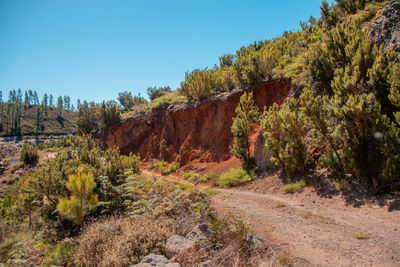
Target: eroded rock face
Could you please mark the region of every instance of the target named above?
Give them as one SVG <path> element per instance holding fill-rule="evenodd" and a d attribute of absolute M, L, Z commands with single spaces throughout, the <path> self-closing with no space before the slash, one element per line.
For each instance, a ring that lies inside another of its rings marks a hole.
<path fill-rule="evenodd" d="M 374 43 L 379 45 L 384 44 L 384 48 L 392 48 L 398 53 L 400 53 L 400 0 L 394 0 L 388 5 L 384 8 L 381 14 L 379 14 L 375 21 L 371 26 L 369 30 L 369 37 L 372 41 Z"/>
<path fill-rule="evenodd" d="M 179 161 L 182 165 L 198 158 L 203 162 L 216 162 L 230 159 L 230 145 L 232 141 L 231 127 L 232 119 L 235 115 L 235 110 L 243 91 L 237 91 L 230 94 L 193 105 L 185 104 L 168 107 L 166 111 L 135 115 L 125 119 L 120 123 L 109 128 L 103 136 L 104 143 L 107 148 L 118 146 L 123 154 L 134 153 L 139 153 L 143 159 L 163 159 L 169 161 Z M 269 106 L 276 102 L 280 105 L 286 98 L 290 89 L 290 82 L 283 79 L 279 79 L 266 82 L 260 82 L 246 91 L 252 91 L 257 105 L 261 112 L 265 106 Z"/>

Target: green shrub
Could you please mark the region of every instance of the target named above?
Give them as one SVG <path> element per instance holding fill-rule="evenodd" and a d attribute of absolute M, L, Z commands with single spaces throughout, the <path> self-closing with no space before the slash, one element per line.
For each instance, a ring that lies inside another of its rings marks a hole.
<path fill-rule="evenodd" d="M 31 145 L 27 143 L 24 143 L 22 148 L 20 152 L 20 161 L 24 163 L 26 165 L 31 164 L 35 164 L 38 162 L 39 156 L 36 147 Z"/>
<path fill-rule="evenodd" d="M 111 126 L 120 122 L 121 114 L 121 107 L 114 101 L 107 101 L 106 103 L 104 100 L 100 106 L 99 117 L 100 115 L 101 125 L 102 127 L 107 128 Z"/>
<path fill-rule="evenodd" d="M 167 175 L 171 173 L 176 171 L 180 167 L 180 163 L 178 162 L 173 162 L 169 164 L 165 161 L 163 160 L 157 163 L 157 164 L 160 171 L 162 175 Z"/>
<path fill-rule="evenodd" d="M 166 93 L 163 95 L 159 97 L 154 99 L 153 101 L 149 103 L 149 109 L 153 110 L 164 109 L 171 105 L 173 105 L 179 103 L 186 103 L 187 100 L 186 97 L 180 94 L 179 91 L 173 91 L 175 92 Z"/>
<path fill-rule="evenodd" d="M 279 208 L 286 207 L 286 203 L 285 203 L 281 201 L 278 201 L 274 203 L 274 207 Z"/>
<path fill-rule="evenodd" d="M 236 116 L 233 120 L 231 128 L 231 131 L 234 137 L 234 142 L 232 148 L 231 147 L 232 154 L 241 160 L 246 168 L 251 167 L 254 159 L 251 157 L 250 152 L 249 136 L 254 130 L 252 124 L 258 120 L 259 115 L 258 108 L 255 104 L 252 93 L 247 94 L 246 91 L 240 98 L 238 105 L 235 110 Z"/>
<path fill-rule="evenodd" d="M 369 233 L 354 233 L 353 236 L 354 238 L 359 239 L 367 239 L 371 236 L 370 235 Z"/>
<path fill-rule="evenodd" d="M 218 177 L 219 179 L 219 174 L 218 174 L 214 172 L 211 172 L 202 177 L 200 179 L 201 182 L 213 181 L 217 181 Z"/>
<path fill-rule="evenodd" d="M 306 182 L 303 180 L 301 180 L 295 183 L 288 184 L 281 188 L 281 192 L 282 191 L 286 193 L 290 193 L 292 194 L 296 192 L 300 192 L 306 185 Z"/>
<path fill-rule="evenodd" d="M 192 181 L 194 181 L 198 180 L 199 176 L 197 173 L 191 172 L 184 172 L 182 175 L 184 179 Z"/>
<path fill-rule="evenodd" d="M 209 69 L 201 70 L 197 69 L 190 72 L 185 73 L 185 80 L 181 83 L 181 87 L 178 91 L 183 95 L 189 100 L 200 100 L 208 98 L 214 95 L 218 92 L 220 86 L 219 86 L 217 73 L 215 69 L 207 70 Z"/>
<path fill-rule="evenodd" d="M 292 174 L 297 172 L 302 173 L 306 171 L 307 149 L 304 138 L 307 134 L 308 130 L 307 123 L 307 119 L 303 111 L 298 108 L 295 99 L 291 98 L 288 98 L 280 110 L 278 106 L 275 102 L 268 110 L 265 110 L 262 119 L 261 124 L 264 131 L 264 136 L 266 140 L 266 147 L 272 151 L 271 163 L 288 171 Z"/>
<path fill-rule="evenodd" d="M 243 183 L 248 182 L 254 179 L 255 178 L 255 174 L 251 171 L 246 171 L 245 169 L 241 168 L 234 169 L 232 168 L 227 172 L 223 173 L 218 177 L 217 181 L 217 185 L 224 187 L 230 187 L 237 186 Z"/>

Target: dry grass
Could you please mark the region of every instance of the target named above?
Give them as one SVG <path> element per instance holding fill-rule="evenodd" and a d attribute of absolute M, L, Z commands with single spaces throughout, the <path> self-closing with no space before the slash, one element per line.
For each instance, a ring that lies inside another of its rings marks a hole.
<path fill-rule="evenodd" d="M 369 239 L 370 235 L 369 233 L 354 233 L 353 236 L 354 238 L 359 239 Z"/>
<path fill-rule="evenodd" d="M 127 266 L 139 262 L 142 257 L 150 253 L 163 254 L 165 243 L 168 238 L 175 233 L 175 230 L 178 226 L 176 222 L 167 218 L 159 218 L 156 220 L 153 218 L 143 217 L 133 220 L 125 217 L 119 218 L 111 218 L 96 222 L 88 226 L 83 232 L 78 240 L 78 245 L 75 251 L 74 258 L 74 262 L 76 266 Z"/>
<path fill-rule="evenodd" d="M 309 218 L 315 217 L 323 219 L 324 217 L 323 215 L 319 214 L 315 214 L 307 212 L 308 213 L 302 213 L 301 216 L 306 219 L 311 219 Z"/>
<path fill-rule="evenodd" d="M 285 207 L 286 205 L 287 204 L 281 201 L 278 201 L 274 203 L 274 207 L 279 208 Z"/>

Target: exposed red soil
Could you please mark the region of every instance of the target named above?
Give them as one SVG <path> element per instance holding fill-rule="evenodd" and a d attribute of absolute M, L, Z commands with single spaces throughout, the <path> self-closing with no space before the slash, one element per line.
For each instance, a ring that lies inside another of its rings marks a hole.
<path fill-rule="evenodd" d="M 169 161 L 178 161 L 183 165 L 197 160 L 201 163 L 226 161 L 231 158 L 230 147 L 232 140 L 231 127 L 236 108 L 243 90 L 238 90 L 229 94 L 195 104 L 175 105 L 163 111 L 146 114 L 138 114 L 125 119 L 117 125 L 110 127 L 103 136 L 106 147 L 118 146 L 123 154 L 127 154 L 131 152 L 140 154 L 143 160 L 156 159 L 163 159 Z M 245 91 L 253 92 L 255 102 L 260 110 L 275 103 L 282 104 L 288 95 L 291 86 L 289 81 L 281 79 L 257 83 Z"/>

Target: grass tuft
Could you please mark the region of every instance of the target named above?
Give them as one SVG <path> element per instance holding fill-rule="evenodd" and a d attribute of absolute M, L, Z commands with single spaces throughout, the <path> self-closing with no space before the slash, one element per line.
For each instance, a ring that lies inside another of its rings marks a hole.
<path fill-rule="evenodd" d="M 241 166 L 241 168 L 233 169 L 234 168 L 231 169 L 227 172 L 223 173 L 218 177 L 217 181 L 217 185 L 224 187 L 232 187 L 237 186 L 243 183 L 248 182 L 254 179 L 255 175 L 252 171 L 248 171 L 244 170 Z"/>
<path fill-rule="evenodd" d="M 292 183 L 288 184 L 281 188 L 281 192 L 282 191 L 286 193 L 290 193 L 292 194 L 296 192 L 300 192 L 306 185 L 306 182 L 303 180 L 301 180 L 295 183 Z"/>
<path fill-rule="evenodd" d="M 191 181 L 197 181 L 199 176 L 197 173 L 191 172 L 184 172 L 182 175 L 184 179 Z"/>
<path fill-rule="evenodd" d="M 286 207 L 286 203 L 285 203 L 281 201 L 278 201 L 274 203 L 274 205 L 277 209 L 278 208 Z"/>
<path fill-rule="evenodd" d="M 371 236 L 370 235 L 369 233 L 354 233 L 353 236 L 354 238 L 359 239 L 367 239 Z"/>

